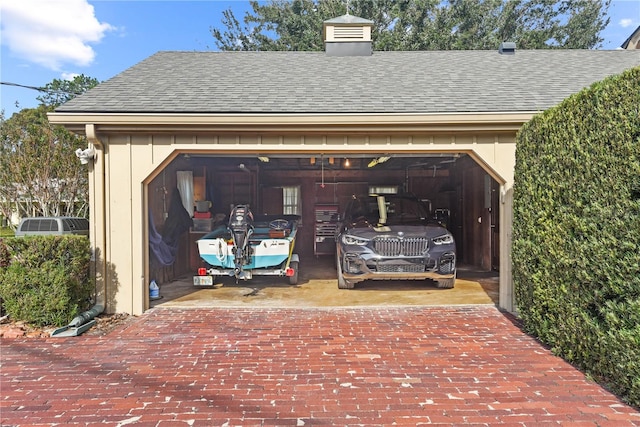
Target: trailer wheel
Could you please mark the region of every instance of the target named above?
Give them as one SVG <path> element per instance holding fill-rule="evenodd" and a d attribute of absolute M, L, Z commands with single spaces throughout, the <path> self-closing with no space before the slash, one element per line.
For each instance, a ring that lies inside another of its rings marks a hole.
<path fill-rule="evenodd" d="M 295 261 L 291 261 L 289 266 L 292 270 L 293 268 L 294 273 L 293 275 L 288 277 L 288 281 L 290 285 L 297 285 L 298 281 L 298 270 L 299 262 Z"/>

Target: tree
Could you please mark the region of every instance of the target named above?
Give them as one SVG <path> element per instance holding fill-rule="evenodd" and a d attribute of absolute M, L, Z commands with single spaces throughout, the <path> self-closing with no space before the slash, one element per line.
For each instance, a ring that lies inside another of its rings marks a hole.
<path fill-rule="evenodd" d="M 42 104 L 36 108 L 24 109 L 5 119 L 4 112 L 0 113 L 0 215 L 10 219 L 13 215 L 24 216 L 55 216 L 59 215 L 78 216 L 86 216 L 88 208 L 88 179 L 87 170 L 80 167 L 75 154 L 75 149 L 87 147 L 86 138 L 72 134 L 61 126 L 51 126 L 46 115 L 57 106 L 88 90 L 98 84 L 97 80 L 81 75 L 69 81 L 55 79 L 44 88 L 48 92 L 37 98 Z"/>
<path fill-rule="evenodd" d="M 81 74 L 76 76 L 71 80 L 67 80 L 55 79 L 51 82 L 45 85 L 41 90 L 45 93 L 35 98 L 42 104 L 56 107 L 84 93 L 90 89 L 98 85 L 99 81 L 96 79 Z"/>
<path fill-rule="evenodd" d="M 374 21 L 372 35 L 374 50 L 433 50 L 496 49 L 502 41 L 514 41 L 520 49 L 556 48 L 595 48 L 600 46 L 603 40 L 599 35 L 610 21 L 606 16 L 610 0 L 388 0 L 352 0 L 349 13 Z M 253 12 L 246 12 L 242 25 L 230 8 L 223 12 L 223 29 L 211 28 L 217 47 L 223 50 L 275 50 L 316 51 L 323 50 L 322 29 L 324 21 L 347 13 L 344 0 L 273 0 L 266 4 L 250 1 Z"/>

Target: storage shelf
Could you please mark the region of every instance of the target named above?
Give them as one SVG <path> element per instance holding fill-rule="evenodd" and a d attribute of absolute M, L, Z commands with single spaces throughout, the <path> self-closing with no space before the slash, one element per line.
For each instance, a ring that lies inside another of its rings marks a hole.
<path fill-rule="evenodd" d="M 314 245 L 314 253 L 316 256 L 321 255 L 330 255 L 335 253 L 335 235 L 338 228 L 338 205 L 315 205 L 315 212 Z"/>

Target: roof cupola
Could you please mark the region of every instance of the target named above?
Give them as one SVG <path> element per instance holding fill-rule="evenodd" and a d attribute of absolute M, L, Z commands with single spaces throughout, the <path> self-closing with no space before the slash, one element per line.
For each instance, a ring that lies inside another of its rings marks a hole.
<path fill-rule="evenodd" d="M 371 33 L 373 21 L 353 16 L 347 14 L 339 17 L 324 21 L 323 30 L 325 49 L 326 54 L 330 56 L 370 56 L 372 53 L 372 46 Z"/>

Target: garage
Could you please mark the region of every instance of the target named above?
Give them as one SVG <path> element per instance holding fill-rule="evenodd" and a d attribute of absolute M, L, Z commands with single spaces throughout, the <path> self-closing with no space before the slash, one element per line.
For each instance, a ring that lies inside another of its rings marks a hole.
<path fill-rule="evenodd" d="M 173 196 L 169 189 L 181 188 L 180 179 L 186 180 L 185 192 L 193 195 L 182 203 L 188 207 L 196 206 L 201 200 L 206 203 L 202 213 L 192 208 L 188 217 L 198 216 L 189 230 L 189 241 L 181 241 L 180 259 L 169 271 L 152 269 L 151 276 L 161 278 L 163 282 L 197 270 L 202 264 L 195 241 L 211 231 L 214 225 L 228 221 L 228 214 L 235 205 L 248 204 L 255 215 L 292 213 L 302 216 L 296 243 L 296 252 L 304 259 L 335 255 L 335 233 L 339 218 L 351 196 L 376 192 L 410 192 L 423 200 L 433 216 L 441 220 L 456 238 L 459 262 L 486 271 L 499 269 L 499 219 L 498 215 L 499 183 L 466 154 L 457 152 L 406 155 L 390 153 L 365 154 L 352 152 L 339 154 L 324 153 L 303 156 L 262 153 L 258 156 L 218 156 L 214 153 L 181 152 L 148 184 L 149 210 L 155 224 L 161 225 L 168 216 Z"/>
<path fill-rule="evenodd" d="M 192 246 L 218 214 L 228 214 L 230 205 L 247 202 L 256 213 L 285 213 L 297 208 L 303 222 L 295 246 L 303 261 L 331 257 L 332 245 L 315 225 L 332 226 L 323 222 L 353 194 L 374 191 L 407 191 L 417 195 L 448 224 L 458 247 L 459 265 L 499 274 L 499 307 L 512 312 L 514 307 L 509 256 L 516 133 L 531 117 L 594 82 L 638 64 L 633 51 L 567 51 L 559 50 L 517 51 L 511 42 L 492 51 L 371 52 L 370 27 L 374 23 L 347 15 L 325 22 L 325 52 L 159 52 L 49 113 L 50 121 L 86 137 L 89 143 L 80 160 L 88 168 L 90 187 L 91 237 L 98 297 L 108 312 L 142 313 L 150 307 L 149 284 L 154 278 L 164 283 L 191 273 L 200 263 Z M 173 195 L 180 186 L 189 216 L 195 216 L 198 201 L 213 218 L 200 218 L 187 229 L 171 229 L 176 248 L 171 266 L 156 263 L 149 243 L 173 226 L 171 212 Z"/>
<path fill-rule="evenodd" d="M 495 279 L 499 266 L 499 227 L 498 206 L 499 184 L 464 152 L 434 152 L 417 155 L 386 153 L 367 154 L 357 153 L 303 155 L 262 153 L 258 156 L 220 156 L 215 153 L 180 152 L 148 185 L 149 211 L 155 228 L 169 227 L 169 234 L 176 228 L 171 218 L 173 206 L 193 208 L 188 214 L 179 214 L 180 219 L 192 219 L 193 224 L 183 226 L 179 235 L 169 239 L 177 245 L 176 258 L 165 267 L 150 247 L 150 276 L 163 286 L 163 298 L 198 290 L 188 283 L 198 269 L 208 266 L 199 255 L 197 242 L 219 225 L 227 225 L 230 212 L 235 205 L 249 205 L 256 220 L 261 215 L 280 215 L 289 213 L 301 216 L 295 246 L 305 281 L 327 279 L 327 273 L 332 284 L 323 299 L 333 299 L 331 293 L 337 293 L 334 258 L 336 249 L 335 236 L 339 218 L 353 195 L 384 192 L 413 194 L 422 200 L 432 216 L 454 233 L 458 246 L 458 263 L 468 277 L 492 271 Z M 249 288 L 254 296 L 265 284 L 270 287 L 288 284 L 286 277 L 268 279 L 263 276 L 240 284 L 243 289 Z M 385 290 L 385 286 L 399 294 L 425 286 L 424 282 L 413 284 L 398 282 L 375 284 L 366 282 L 366 289 Z M 453 303 L 455 298 L 430 298 L 424 301 L 435 303 Z M 219 291 L 203 297 L 221 302 L 225 298 Z M 317 297 L 317 293 L 295 304 L 310 303 Z M 467 303 L 478 300 L 471 295 L 462 300 Z M 233 278 L 224 277 L 224 283 L 233 284 Z M 249 291 L 237 290 L 236 294 L 248 295 Z M 180 193 L 193 195 L 188 201 Z M 283 296 L 276 296 L 277 301 L 283 301 Z M 174 287 L 182 287 L 182 291 L 174 291 Z M 341 296 L 340 301 L 348 301 L 347 297 Z M 313 282 L 316 288 L 324 285 Z M 369 296 L 366 301 L 377 301 Z"/>
<path fill-rule="evenodd" d="M 394 137 L 373 135 L 367 136 L 299 136 L 313 147 L 320 146 L 313 139 L 320 139 L 324 147 L 333 140 L 340 141 L 342 149 L 317 152 L 275 152 L 266 146 L 272 138 L 281 144 L 285 137 L 261 135 L 260 141 L 263 145 L 259 153 L 248 154 L 240 152 L 221 154 L 219 150 L 197 150 L 182 148 L 173 152 L 170 157 L 145 183 L 151 229 L 162 234 L 163 226 L 170 223 L 171 206 L 182 192 L 191 195 L 190 200 L 176 204 L 193 208 L 186 216 L 195 222 L 189 227 L 185 226 L 176 240 L 176 259 L 164 267 L 150 249 L 148 276 L 162 285 L 190 279 L 205 264 L 198 254 L 197 241 L 207 235 L 216 225 L 228 223 L 230 209 L 239 204 L 248 204 L 255 216 L 293 213 L 302 216 L 294 248 L 305 276 L 324 275 L 329 268 L 335 283 L 335 235 L 338 219 L 348 201 L 355 195 L 375 192 L 410 193 L 421 199 L 434 218 L 438 218 L 454 235 L 457 245 L 458 264 L 464 269 L 479 273 L 493 272 L 496 277 L 500 268 L 500 220 L 499 211 L 501 183 L 496 180 L 494 171 L 484 169 L 467 150 L 447 150 L 415 152 L 403 151 L 405 139 L 417 144 L 423 137 L 412 136 Z M 426 139 L 432 147 L 441 140 L 448 145 L 456 138 L 432 136 Z M 261 283 L 275 283 L 261 277 L 241 285 L 250 288 Z M 324 264 L 325 268 L 319 274 L 311 265 Z M 397 141 L 398 151 L 391 151 L 389 141 Z M 468 139 L 477 146 L 480 139 L 476 136 Z M 400 283 L 388 283 L 394 290 L 400 287 Z M 243 145 L 244 136 L 238 135 L 236 141 Z M 463 149 L 463 138 L 458 136 L 458 146 Z M 353 150 L 358 142 L 362 145 L 361 150 Z M 163 296 L 172 292 L 165 286 Z M 198 212 L 197 204 L 203 206 L 203 212 Z M 495 143 L 496 136 L 485 140 Z M 383 146 L 389 151 L 380 151 L 379 145 Z M 339 291 L 333 282 L 333 292 Z M 287 278 L 279 278 L 283 285 Z M 367 284 L 369 289 L 378 285 Z M 187 181 L 186 188 L 180 179 Z"/>

